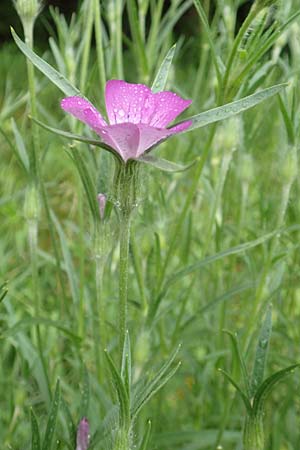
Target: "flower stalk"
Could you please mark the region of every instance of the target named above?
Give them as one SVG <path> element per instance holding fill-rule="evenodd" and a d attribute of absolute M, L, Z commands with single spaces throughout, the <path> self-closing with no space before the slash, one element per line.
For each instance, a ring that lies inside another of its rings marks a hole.
<path fill-rule="evenodd" d="M 119 259 L 119 347 L 120 361 L 122 357 L 122 351 L 126 335 L 127 328 L 128 304 L 128 277 L 129 255 L 130 229 L 132 214 L 133 211 L 136 206 L 136 198 L 138 178 L 139 168 L 138 163 L 131 161 L 125 164 L 118 161 L 117 160 L 114 184 L 116 203 L 119 215 L 120 236 Z"/>
<path fill-rule="evenodd" d="M 258 415 L 247 415 L 245 422 L 244 428 L 243 439 L 244 450 L 264 450 L 264 437 L 263 422 L 263 418 L 260 414 Z"/>

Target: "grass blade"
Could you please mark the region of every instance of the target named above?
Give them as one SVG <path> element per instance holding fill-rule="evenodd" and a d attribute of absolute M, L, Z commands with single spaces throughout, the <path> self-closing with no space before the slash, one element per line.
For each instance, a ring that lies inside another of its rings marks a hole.
<path fill-rule="evenodd" d="M 151 428 L 151 422 L 149 419 L 146 426 L 146 430 L 141 443 L 139 450 L 147 450 L 150 438 Z"/>
<path fill-rule="evenodd" d="M 166 85 L 169 72 L 174 56 L 176 49 L 176 44 L 174 44 L 170 49 L 164 59 L 158 71 L 151 87 L 152 92 L 156 93 L 164 90 Z"/>
<path fill-rule="evenodd" d="M 252 408 L 249 400 L 242 390 L 239 386 L 227 372 L 220 368 L 219 367 L 218 371 L 223 374 L 228 381 L 232 384 L 239 394 L 244 403 L 245 406 L 249 414 L 250 413 L 251 413 Z"/>
<path fill-rule="evenodd" d="M 31 417 L 31 423 L 32 437 L 31 450 L 41 450 L 40 435 L 38 423 L 34 413 L 32 409 L 31 409 L 30 413 Z"/>
<path fill-rule="evenodd" d="M 116 390 L 118 398 L 120 409 L 119 419 L 121 423 L 120 424 L 121 427 L 125 426 L 125 429 L 129 429 L 130 423 L 130 407 L 129 400 L 125 385 L 113 361 L 107 351 L 105 351 L 105 355 L 108 363 L 113 380 L 114 386 Z"/>
<path fill-rule="evenodd" d="M 42 447 L 42 450 L 51 450 L 53 438 L 54 436 L 56 424 L 58 413 L 60 401 L 60 384 L 59 379 L 56 384 L 56 388 L 49 415 L 45 434 Z"/>
<path fill-rule="evenodd" d="M 250 397 L 250 391 L 251 393 L 250 387 L 248 371 L 242 354 L 240 349 L 239 342 L 236 335 L 231 332 L 227 330 L 223 330 L 230 338 L 232 346 L 242 374 L 244 385 L 246 389 L 247 396 Z"/>

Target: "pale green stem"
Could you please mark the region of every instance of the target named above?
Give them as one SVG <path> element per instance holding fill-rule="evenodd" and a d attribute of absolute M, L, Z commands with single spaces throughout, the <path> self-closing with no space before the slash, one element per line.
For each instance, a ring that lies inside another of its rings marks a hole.
<path fill-rule="evenodd" d="M 125 339 L 127 329 L 128 295 L 128 273 L 129 251 L 130 229 L 130 213 L 123 212 L 120 224 L 120 248 L 119 271 L 119 344 L 120 362 L 122 357 L 122 351 Z"/>
<path fill-rule="evenodd" d="M 93 24 L 93 15 L 94 13 L 92 0 L 90 0 L 88 6 L 88 12 L 87 21 L 85 25 L 84 40 L 84 45 L 82 59 L 81 63 L 80 86 L 80 91 L 86 94 L 86 85 L 89 59 L 91 43 L 91 39 Z"/>
<path fill-rule="evenodd" d="M 127 430 L 122 430 L 122 429 L 118 431 L 118 435 L 114 446 L 114 450 L 130 450 L 129 433 Z"/>
<path fill-rule="evenodd" d="M 101 10 L 101 4 L 100 0 L 94 0 L 94 23 L 95 31 L 96 45 L 97 59 L 99 76 L 100 80 L 101 96 L 102 98 L 104 96 L 106 80 L 105 64 L 103 46 L 103 35 L 102 31 Z"/>
<path fill-rule="evenodd" d="M 95 224 L 95 272 L 96 294 L 96 298 L 97 314 L 95 315 L 96 319 L 96 331 L 95 335 L 97 339 L 96 345 L 98 356 L 97 354 L 97 359 L 99 362 L 99 366 L 97 369 L 98 373 L 98 377 L 100 384 L 103 380 L 103 352 L 106 347 L 106 336 L 105 313 L 105 306 L 103 300 L 103 277 L 105 257 L 104 250 L 103 245 L 104 247 L 105 232 L 102 228 L 106 225 L 103 223 L 101 228 L 101 224 Z"/>
<path fill-rule="evenodd" d="M 124 79 L 123 61 L 122 40 L 122 15 L 123 1 L 121 0 L 115 0 L 116 2 L 116 27 L 115 31 L 116 37 L 116 53 L 117 71 L 117 75 L 119 79 Z"/>
<path fill-rule="evenodd" d="M 33 178 L 33 184 L 32 188 L 34 191 L 34 208 L 37 208 L 28 219 L 28 235 L 30 251 L 31 268 L 34 302 L 36 319 L 39 315 L 40 304 L 40 291 L 38 270 L 38 200 L 38 188 L 40 184 L 40 176 L 39 159 L 37 152 L 40 147 L 40 140 L 39 131 L 37 125 L 32 124 L 33 140 L 31 158 L 31 167 Z M 36 95 L 35 86 L 34 68 L 30 60 L 26 58 L 29 92 L 30 108 L 32 116 L 37 117 Z M 36 328 L 37 334 L 37 343 L 39 355 L 41 362 L 47 387 L 48 401 L 49 402 L 51 398 L 51 392 L 46 363 L 43 353 L 43 348 L 40 330 L 38 324 Z M 28 20 L 23 22 L 25 41 L 31 49 L 33 46 L 33 38 L 34 20 Z M 31 208 L 32 204 L 28 206 Z M 30 198 L 31 203 L 32 198 Z"/>
<path fill-rule="evenodd" d="M 40 139 L 39 130 L 38 126 L 34 123 L 32 123 L 33 142 L 32 146 L 31 161 L 31 168 L 35 183 L 39 183 L 39 161 L 38 157 L 37 152 L 40 147 Z M 36 92 L 35 85 L 34 66 L 27 57 L 26 59 L 28 82 L 29 93 L 30 111 L 32 116 L 37 118 Z M 34 21 L 25 21 L 23 24 L 24 29 L 25 41 L 27 45 L 31 48 L 33 48 L 33 33 Z"/>
<path fill-rule="evenodd" d="M 249 416 L 249 414 L 246 418 L 244 427 L 243 440 L 244 447 L 243 450 L 264 450 L 264 439 L 263 420 L 262 416 Z"/>
<path fill-rule="evenodd" d="M 78 239 L 79 255 L 80 255 L 79 260 L 79 277 L 80 281 L 79 288 L 79 307 L 78 330 L 78 334 L 84 341 L 85 333 L 85 300 L 84 295 L 85 267 L 84 248 L 85 244 L 84 229 L 85 219 L 83 211 L 83 201 L 82 190 L 79 190 L 78 192 L 79 206 L 78 204 L 79 218 L 79 235 Z"/>
<path fill-rule="evenodd" d="M 40 309 L 40 290 L 38 270 L 37 250 L 38 234 L 38 221 L 35 217 L 28 220 L 28 230 L 30 253 L 31 272 L 32 278 L 32 287 L 34 300 L 35 312 L 35 317 L 38 318 Z M 51 398 L 51 393 L 50 382 L 48 376 L 47 369 L 47 365 L 44 357 L 43 350 L 42 340 L 39 325 L 36 326 L 37 338 L 37 343 L 38 351 L 42 366 L 46 384 L 47 388 L 47 403 L 50 404 Z"/>

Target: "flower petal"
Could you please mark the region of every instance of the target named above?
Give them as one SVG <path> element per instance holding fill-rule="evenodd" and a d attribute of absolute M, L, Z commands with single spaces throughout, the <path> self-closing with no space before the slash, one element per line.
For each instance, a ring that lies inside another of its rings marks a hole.
<path fill-rule="evenodd" d="M 181 123 L 171 128 L 167 129 L 161 129 L 152 127 L 148 125 L 142 124 L 138 124 L 137 126 L 140 132 L 139 147 L 138 145 L 137 156 L 141 155 L 147 150 L 174 134 L 177 134 L 181 132 L 186 130 L 193 122 L 189 120 Z"/>
<path fill-rule="evenodd" d="M 175 93 L 167 91 L 152 94 L 155 98 L 155 112 L 152 116 L 150 122 L 149 120 L 149 125 L 159 128 L 164 128 L 171 122 L 188 107 L 189 107 L 193 100 L 187 100 L 183 99 Z"/>
<path fill-rule="evenodd" d="M 193 123 L 192 120 L 186 120 L 188 121 L 184 121 L 168 129 L 173 132 L 171 133 L 173 134 L 177 134 L 182 132 L 189 128 L 192 124 Z"/>
<path fill-rule="evenodd" d="M 110 123 L 111 124 L 123 123 L 127 122 L 134 123 L 148 123 L 148 118 L 154 113 L 155 109 L 153 95 L 150 88 L 148 86 L 141 84 L 133 84 L 120 80 L 109 80 L 106 85 L 105 97 L 107 113 Z"/>
<path fill-rule="evenodd" d="M 89 126 L 91 128 L 96 131 L 97 128 L 102 127 L 107 125 L 105 121 L 99 112 L 91 103 L 84 99 L 78 96 L 70 97 L 65 98 L 61 101 L 61 105 L 62 109 L 71 114 L 78 119 Z"/>
<path fill-rule="evenodd" d="M 124 123 L 128 122 L 138 124 L 138 123 L 150 125 L 156 128 L 164 128 L 180 114 L 185 109 L 191 104 L 191 100 L 184 100 L 176 94 L 168 91 L 156 93 L 152 93 L 151 89 L 147 86 L 142 84 L 133 84 L 120 80 L 109 80 L 106 85 L 106 93 L 105 91 L 107 113 L 109 118 L 110 124 Z"/>
<path fill-rule="evenodd" d="M 140 134 L 139 139 L 139 143 L 137 151 L 137 157 L 143 154 L 147 150 L 166 138 L 172 134 L 171 130 L 166 129 L 160 130 L 162 129 L 155 128 L 148 125 L 142 124 L 137 125 Z"/>
<path fill-rule="evenodd" d="M 95 131 L 101 136 L 103 142 L 115 149 L 120 155 L 124 161 L 136 157 L 139 144 L 140 133 L 138 128 L 135 124 L 127 123 L 117 124 L 95 129 Z"/>

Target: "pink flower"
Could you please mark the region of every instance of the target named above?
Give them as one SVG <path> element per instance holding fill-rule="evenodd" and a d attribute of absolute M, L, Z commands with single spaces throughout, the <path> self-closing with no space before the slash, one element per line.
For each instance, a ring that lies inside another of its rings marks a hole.
<path fill-rule="evenodd" d="M 93 105 L 83 98 L 77 96 L 64 98 L 61 102 L 61 107 L 94 130 L 105 144 L 111 147 L 125 162 L 129 159 L 136 159 L 163 140 L 188 128 L 192 124 L 190 120 L 170 128 L 166 128 L 173 120 L 191 104 L 191 100 L 184 100 L 173 92 L 165 91 L 157 93 L 153 93 L 150 88 L 142 84 L 133 84 L 120 80 L 109 80 L 106 85 L 105 100 L 109 123 L 108 125 L 100 113 Z"/>
<path fill-rule="evenodd" d="M 80 422 L 78 426 L 77 433 L 76 450 L 87 450 L 88 448 L 90 435 L 89 437 L 89 431 L 90 431 L 89 427 L 89 423 L 87 419 L 83 418 Z"/>

